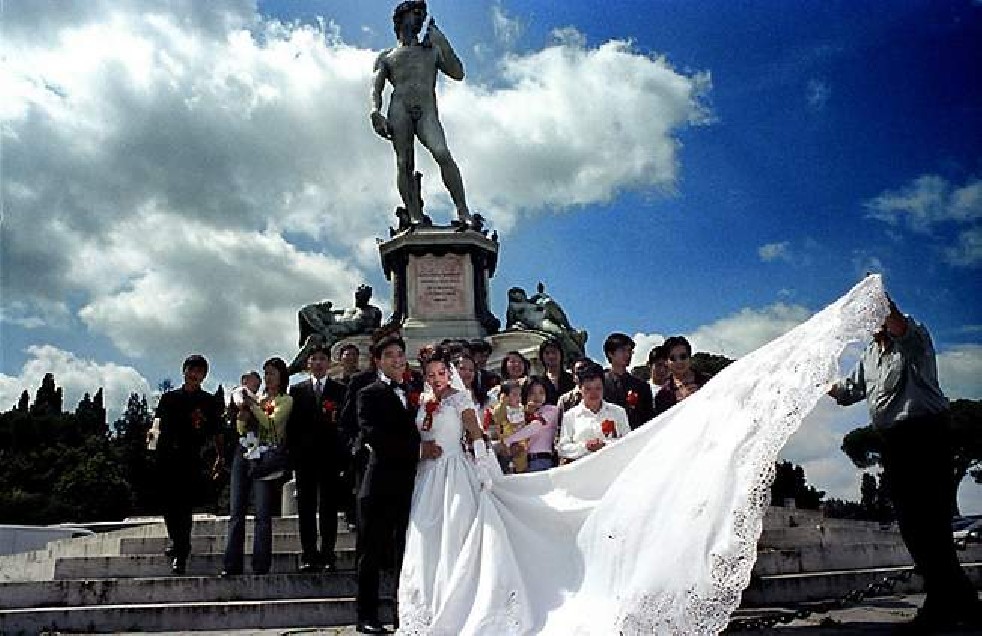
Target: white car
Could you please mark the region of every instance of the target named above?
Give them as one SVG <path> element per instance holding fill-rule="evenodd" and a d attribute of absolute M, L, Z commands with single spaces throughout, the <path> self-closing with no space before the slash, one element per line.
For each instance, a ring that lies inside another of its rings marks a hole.
<path fill-rule="evenodd" d="M 982 519 L 968 518 L 953 522 L 953 537 L 956 548 L 961 549 L 965 549 L 968 543 L 977 543 L 982 542 Z"/>

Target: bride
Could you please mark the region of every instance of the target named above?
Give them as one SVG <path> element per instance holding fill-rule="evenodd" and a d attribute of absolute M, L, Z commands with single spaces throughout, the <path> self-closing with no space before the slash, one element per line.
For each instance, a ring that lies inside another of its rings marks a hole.
<path fill-rule="evenodd" d="M 502 476 L 485 447 L 468 394 L 453 388 L 454 372 L 438 349 L 425 360 L 428 387 L 417 418 L 423 440 L 433 440 L 444 449 L 439 459 L 422 461 L 418 470 L 398 598 L 401 634 L 714 634 L 724 629 L 749 580 L 778 452 L 839 374 L 839 359 L 847 347 L 867 341 L 889 311 L 880 276 L 870 276 L 807 322 L 730 365 L 692 397 L 613 444 L 572 464 L 544 472 Z M 465 440 L 473 441 L 474 459 L 465 450 Z"/>

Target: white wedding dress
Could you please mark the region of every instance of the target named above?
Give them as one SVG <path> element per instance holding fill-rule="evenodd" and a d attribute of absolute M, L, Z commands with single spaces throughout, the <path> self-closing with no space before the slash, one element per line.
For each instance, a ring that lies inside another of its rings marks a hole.
<path fill-rule="evenodd" d="M 470 402 L 461 393 L 442 405 L 427 436 L 437 440 L 445 451 L 440 460 L 420 462 L 399 592 L 400 633 L 502 636 L 506 634 L 714 634 L 724 629 L 750 577 L 776 459 L 782 446 L 840 373 L 839 359 L 848 345 L 865 343 L 887 315 L 887 302 L 880 277 L 871 276 L 802 325 L 730 365 L 694 395 L 611 446 L 567 466 L 543 472 L 494 478 L 486 489 L 472 459 L 459 447 L 462 428 L 459 414 Z"/>

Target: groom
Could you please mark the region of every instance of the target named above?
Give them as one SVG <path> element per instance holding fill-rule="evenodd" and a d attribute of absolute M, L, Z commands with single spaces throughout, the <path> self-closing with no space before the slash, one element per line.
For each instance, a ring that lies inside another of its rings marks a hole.
<path fill-rule="evenodd" d="M 359 391 L 356 397 L 357 416 L 362 442 L 370 454 L 357 498 L 358 516 L 357 604 L 358 620 L 356 630 L 361 633 L 374 634 L 389 633 L 378 619 L 379 573 L 385 555 L 392 551 L 396 577 L 401 567 L 417 463 L 421 457 L 428 458 L 439 451 L 430 444 L 421 444 L 415 420 L 421 386 L 406 386 L 404 377 L 408 376 L 404 341 L 398 335 L 388 335 L 372 346 L 372 356 L 378 373 L 375 381 Z"/>

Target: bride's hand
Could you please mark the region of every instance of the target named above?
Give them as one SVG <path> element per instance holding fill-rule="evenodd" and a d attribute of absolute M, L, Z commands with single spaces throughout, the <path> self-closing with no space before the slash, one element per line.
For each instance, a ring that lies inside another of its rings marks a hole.
<path fill-rule="evenodd" d="M 422 441 L 420 447 L 420 459 L 438 459 L 442 454 L 442 448 L 434 441 Z"/>

